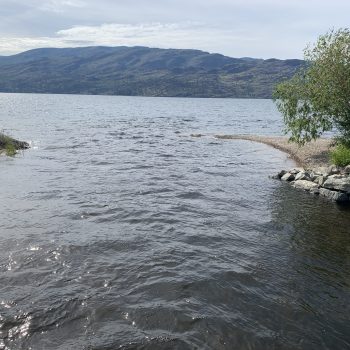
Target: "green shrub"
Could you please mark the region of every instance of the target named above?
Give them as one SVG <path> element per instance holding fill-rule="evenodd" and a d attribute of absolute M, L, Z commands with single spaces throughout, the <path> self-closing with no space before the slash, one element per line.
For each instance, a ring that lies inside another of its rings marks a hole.
<path fill-rule="evenodd" d="M 291 134 L 290 140 L 300 144 L 304 144 L 319 137 L 326 131 L 331 131 L 335 126 L 343 140 L 350 143 L 350 106 L 349 102 L 350 90 L 350 28 L 343 28 L 338 30 L 332 30 L 324 35 L 320 36 L 315 44 L 307 47 L 304 51 L 305 62 L 307 62 L 306 68 L 298 72 L 290 79 L 277 85 L 274 92 L 274 98 L 278 109 L 283 114 L 286 132 Z"/>
<path fill-rule="evenodd" d="M 4 150 L 7 156 L 11 156 L 11 157 L 15 156 L 17 149 L 15 142 L 15 140 L 8 136 L 2 133 L 0 133 L 0 150 Z"/>
<path fill-rule="evenodd" d="M 16 148 L 12 142 L 8 142 L 7 144 L 6 142 L 6 149 L 5 147 L 6 154 L 7 156 L 14 157 L 16 154 Z"/>
<path fill-rule="evenodd" d="M 345 166 L 350 164 L 350 148 L 344 145 L 340 144 L 331 152 L 331 159 L 334 164 L 340 166 Z"/>

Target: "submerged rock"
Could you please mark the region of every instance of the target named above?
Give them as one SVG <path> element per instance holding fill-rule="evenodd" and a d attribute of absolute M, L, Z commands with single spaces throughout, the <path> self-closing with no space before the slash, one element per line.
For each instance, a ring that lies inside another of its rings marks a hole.
<path fill-rule="evenodd" d="M 335 201 L 339 203 L 349 202 L 349 197 L 346 193 L 342 192 L 334 191 L 324 188 L 320 188 L 319 190 L 319 194 L 333 201 Z"/>
<path fill-rule="evenodd" d="M 320 188 L 318 187 L 314 187 L 310 189 L 310 193 L 315 195 L 319 195 L 320 193 Z"/>

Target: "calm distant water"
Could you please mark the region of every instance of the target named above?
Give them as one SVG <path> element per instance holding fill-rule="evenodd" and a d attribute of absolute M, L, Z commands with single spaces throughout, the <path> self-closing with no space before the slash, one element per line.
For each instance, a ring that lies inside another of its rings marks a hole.
<path fill-rule="evenodd" d="M 211 137 L 191 138 L 190 133 L 241 133 L 280 135 L 282 130 L 281 117 L 270 100 L 200 99 L 0 94 L 0 127 L 14 136 L 31 142 L 32 148 L 13 159 L 0 157 L 0 349 L 99 349 L 220 349 L 293 350 L 350 349 L 350 213 L 348 209 L 298 191 L 267 177 L 293 164 L 286 155 L 267 146 L 247 141 L 222 141 Z"/>

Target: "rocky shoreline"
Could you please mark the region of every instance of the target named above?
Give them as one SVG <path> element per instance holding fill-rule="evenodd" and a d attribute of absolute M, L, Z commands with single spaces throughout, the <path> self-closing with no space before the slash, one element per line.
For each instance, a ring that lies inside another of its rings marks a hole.
<path fill-rule="evenodd" d="M 302 168 L 295 168 L 288 171 L 283 170 L 275 176 L 273 178 L 290 183 L 294 187 L 308 192 L 314 195 L 318 195 L 339 203 L 350 203 L 350 166 L 342 168 L 333 165 L 328 167 L 320 167 L 310 170 L 305 170 Z"/>
<path fill-rule="evenodd" d="M 319 139 L 302 146 L 289 142 L 287 137 L 271 136 L 243 135 L 215 135 L 216 139 L 232 140 L 237 139 L 246 140 L 263 143 L 285 152 L 293 159 L 299 167 L 288 170 L 290 171 L 283 170 L 276 175 L 271 177 L 288 183 L 295 188 L 301 190 L 308 192 L 313 195 L 327 198 L 329 200 L 339 203 L 350 203 L 350 165 L 343 168 L 330 164 L 329 154 L 333 146 L 332 139 Z"/>

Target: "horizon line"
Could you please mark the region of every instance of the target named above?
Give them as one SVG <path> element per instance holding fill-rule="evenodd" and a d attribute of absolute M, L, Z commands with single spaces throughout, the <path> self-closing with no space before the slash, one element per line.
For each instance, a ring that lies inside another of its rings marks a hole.
<path fill-rule="evenodd" d="M 88 45 L 86 46 L 77 46 L 55 47 L 46 47 L 34 48 L 7 55 L 0 54 L 0 57 L 10 57 L 23 54 L 27 52 L 41 50 L 56 50 L 75 49 L 98 48 L 141 48 L 161 50 L 188 51 L 197 51 L 205 53 L 211 55 L 218 55 L 231 58 L 238 59 L 246 59 L 265 60 L 263 61 L 270 60 L 281 60 L 279 61 L 294 60 L 302 61 L 305 59 L 297 58 L 278 58 L 274 57 L 266 58 L 247 56 L 236 57 L 230 56 L 217 52 L 212 52 L 204 50 L 194 48 L 188 49 L 190 48 L 165 48 L 148 46 L 138 45 L 131 46 L 125 45 L 114 46 L 102 45 Z"/>

